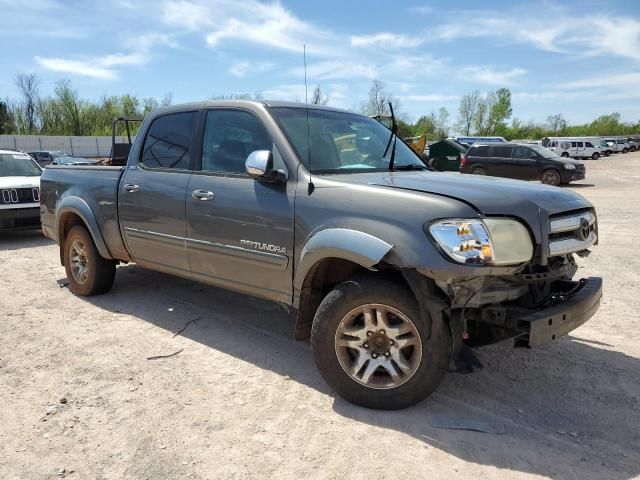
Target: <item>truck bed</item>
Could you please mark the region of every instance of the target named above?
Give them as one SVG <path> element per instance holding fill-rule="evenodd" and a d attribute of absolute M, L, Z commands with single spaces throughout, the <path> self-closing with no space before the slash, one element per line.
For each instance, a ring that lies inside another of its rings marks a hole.
<path fill-rule="evenodd" d="M 50 166 L 44 169 L 41 179 L 41 217 L 43 232 L 48 237 L 59 242 L 62 233 L 58 231 L 58 224 L 62 215 L 73 213 L 80 216 L 93 214 L 97 228 L 104 239 L 110 258 L 125 260 L 129 258 L 121 236 L 117 214 L 118 186 L 125 167 L 99 166 Z"/>

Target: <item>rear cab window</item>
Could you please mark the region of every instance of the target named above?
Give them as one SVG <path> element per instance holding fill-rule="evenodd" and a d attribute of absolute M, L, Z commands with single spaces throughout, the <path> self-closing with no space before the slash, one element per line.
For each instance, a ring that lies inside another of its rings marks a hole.
<path fill-rule="evenodd" d="M 139 163 L 149 169 L 173 169 L 188 170 L 193 169 L 192 143 L 200 112 L 196 111 L 190 111 L 164 115 L 155 119 L 151 125 L 145 138 Z"/>

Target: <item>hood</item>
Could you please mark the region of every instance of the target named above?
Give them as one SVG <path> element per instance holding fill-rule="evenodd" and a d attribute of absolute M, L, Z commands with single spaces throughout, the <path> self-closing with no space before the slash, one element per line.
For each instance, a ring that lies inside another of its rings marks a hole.
<path fill-rule="evenodd" d="M 32 188 L 40 186 L 40 176 L 0 176 L 0 189 L 15 188 Z"/>
<path fill-rule="evenodd" d="M 508 215 L 522 217 L 532 221 L 534 217 L 538 220 L 534 223 L 539 223 L 540 209 L 549 215 L 565 211 L 591 207 L 590 203 L 582 196 L 567 189 L 522 181 L 492 177 L 428 171 L 422 172 L 377 172 L 358 174 L 350 174 L 331 176 L 336 180 L 348 183 L 358 183 L 404 189 L 449 197 L 470 205 L 483 215 Z"/>

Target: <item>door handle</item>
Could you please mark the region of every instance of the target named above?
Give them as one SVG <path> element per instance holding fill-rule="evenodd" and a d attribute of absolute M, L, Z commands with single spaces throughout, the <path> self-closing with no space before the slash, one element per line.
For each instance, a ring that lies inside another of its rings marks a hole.
<path fill-rule="evenodd" d="M 210 200 L 214 199 L 215 196 L 213 192 L 209 191 L 199 190 L 194 190 L 192 193 L 192 198 L 202 201 Z"/>
<path fill-rule="evenodd" d="M 124 186 L 124 190 L 127 192 L 132 192 L 130 193 L 138 192 L 140 188 L 138 185 L 134 184 L 125 184 Z"/>

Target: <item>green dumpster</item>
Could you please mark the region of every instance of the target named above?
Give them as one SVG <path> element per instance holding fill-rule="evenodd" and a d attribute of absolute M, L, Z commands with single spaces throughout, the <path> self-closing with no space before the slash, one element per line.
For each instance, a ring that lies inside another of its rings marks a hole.
<path fill-rule="evenodd" d="M 429 149 L 429 162 L 432 167 L 440 171 L 458 171 L 460 167 L 460 155 L 465 153 L 467 148 L 454 140 L 446 139 L 431 145 Z"/>

